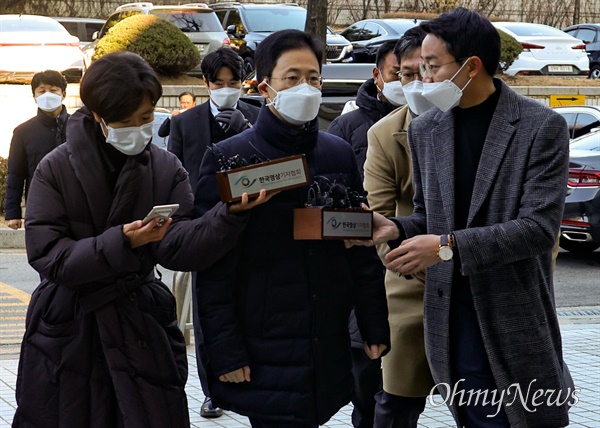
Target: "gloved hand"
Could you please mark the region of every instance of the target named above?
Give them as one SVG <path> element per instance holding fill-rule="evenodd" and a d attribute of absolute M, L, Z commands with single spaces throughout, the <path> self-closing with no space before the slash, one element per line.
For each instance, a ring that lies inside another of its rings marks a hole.
<path fill-rule="evenodd" d="M 216 121 L 218 122 L 226 133 L 233 133 L 237 134 L 243 131 L 249 127 L 249 123 L 242 113 L 236 109 L 222 109 L 219 114 L 215 116 Z"/>

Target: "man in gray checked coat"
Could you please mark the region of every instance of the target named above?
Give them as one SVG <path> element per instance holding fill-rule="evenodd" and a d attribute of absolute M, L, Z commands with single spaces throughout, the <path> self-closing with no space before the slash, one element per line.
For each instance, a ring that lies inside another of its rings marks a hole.
<path fill-rule="evenodd" d="M 552 249 L 559 231 L 565 196 L 568 166 L 568 133 L 565 121 L 546 106 L 517 94 L 500 80 L 492 77 L 498 66 L 500 51 L 499 34 L 487 19 L 462 7 L 420 25 L 427 33 L 421 51 L 423 88 L 413 93 L 434 106 L 411 122 L 408 133 L 410 149 L 413 159 L 414 211 L 411 216 L 388 219 L 376 213 L 375 243 L 389 241 L 393 249 L 387 256 L 387 268 L 401 274 L 412 274 L 427 268 L 424 305 L 425 343 L 427 357 L 438 389 L 460 427 L 563 427 L 568 425 L 568 408 L 577 401 L 570 376 L 563 360 L 561 338 L 554 303 L 552 263 Z"/>

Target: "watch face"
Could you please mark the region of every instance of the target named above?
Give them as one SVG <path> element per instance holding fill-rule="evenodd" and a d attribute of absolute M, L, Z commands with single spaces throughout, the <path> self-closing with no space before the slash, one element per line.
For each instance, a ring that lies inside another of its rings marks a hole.
<path fill-rule="evenodd" d="M 439 249 L 438 254 L 439 258 L 444 261 L 448 261 L 452 259 L 453 255 L 453 251 L 450 247 L 446 246 L 444 246 Z"/>

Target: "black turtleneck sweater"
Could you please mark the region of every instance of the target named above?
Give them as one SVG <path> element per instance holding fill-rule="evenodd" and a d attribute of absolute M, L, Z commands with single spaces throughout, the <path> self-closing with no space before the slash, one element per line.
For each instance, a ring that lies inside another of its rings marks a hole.
<path fill-rule="evenodd" d="M 455 122 L 455 152 L 454 156 L 455 170 L 455 229 L 460 230 L 466 227 L 477 170 L 488 130 L 500 95 L 500 85 L 495 82 L 496 91 L 481 104 L 468 108 L 456 108 L 452 110 Z"/>

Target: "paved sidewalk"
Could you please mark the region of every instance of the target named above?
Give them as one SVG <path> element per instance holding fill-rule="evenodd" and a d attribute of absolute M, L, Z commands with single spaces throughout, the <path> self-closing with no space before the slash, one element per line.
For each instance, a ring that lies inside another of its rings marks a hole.
<path fill-rule="evenodd" d="M 577 395 L 579 401 L 571 410 L 571 423 L 568 427 L 589 428 L 600 428 L 600 319 L 572 321 L 562 318 L 561 323 L 564 351 L 564 357 L 574 378 L 576 387 L 580 390 Z M 197 374 L 194 347 L 188 346 L 189 377 L 186 389 L 188 396 L 192 426 L 199 428 L 213 428 L 222 427 L 233 428 L 250 426 L 247 418 L 227 411 L 222 417 L 212 420 L 202 418 L 199 414 L 201 404 L 204 399 Z M 16 406 L 14 393 L 18 360 L 14 359 L 0 360 L 0 428 L 6 428 L 10 426 Z M 425 412 L 420 418 L 419 425 L 426 428 L 453 427 L 453 421 L 445 405 L 439 405 L 439 397 L 432 403 L 428 402 Z M 350 415 L 353 408 L 349 405 L 342 408 L 324 427 L 352 427 Z"/>

